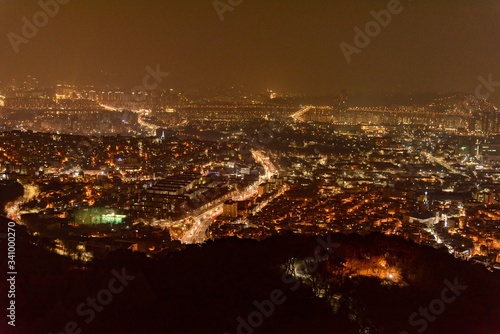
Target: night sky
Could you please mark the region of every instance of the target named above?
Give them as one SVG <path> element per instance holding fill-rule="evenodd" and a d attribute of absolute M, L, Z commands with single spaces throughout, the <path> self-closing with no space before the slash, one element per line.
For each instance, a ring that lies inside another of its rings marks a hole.
<path fill-rule="evenodd" d="M 160 64 L 160 70 L 171 73 L 161 87 L 187 91 L 202 90 L 215 86 L 242 85 L 255 92 L 269 88 L 281 92 L 324 94 L 336 93 L 343 88 L 353 91 L 395 92 L 434 91 L 441 92 L 460 91 L 473 93 L 480 75 L 486 77 L 490 74 L 500 82 L 500 1 L 484 0 L 401 1 L 402 13 L 392 16 L 392 21 L 358 54 L 353 54 L 349 65 L 339 46 L 342 41 L 354 45 L 355 27 L 363 29 L 368 22 L 374 20 L 370 12 L 386 9 L 390 0 L 244 0 L 231 11 L 226 11 L 222 22 L 211 0 L 73 0 L 59 8 L 59 12 L 25 44 L 19 44 L 19 52 L 15 53 L 7 34 L 12 32 L 22 37 L 23 15 L 32 23 L 34 14 L 41 10 L 37 1 L 19 0 L 0 0 L 0 82 L 5 83 L 23 79 L 30 73 L 49 85 L 61 81 L 77 84 L 116 85 L 124 88 L 137 86 L 147 73 L 145 67 Z"/>

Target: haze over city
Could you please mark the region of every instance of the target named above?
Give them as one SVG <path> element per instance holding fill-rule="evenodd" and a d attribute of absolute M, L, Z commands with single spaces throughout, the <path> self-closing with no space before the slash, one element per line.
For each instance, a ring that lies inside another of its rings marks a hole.
<path fill-rule="evenodd" d="M 131 88 L 142 78 L 145 66 L 159 64 L 171 75 L 164 87 L 185 91 L 202 90 L 215 86 L 243 85 L 254 91 L 270 88 L 283 92 L 300 93 L 331 94 L 343 89 L 354 91 L 400 92 L 428 91 L 447 92 L 461 91 L 472 93 L 477 85 L 477 76 L 496 72 L 500 43 L 498 28 L 499 1 L 401 1 L 402 13 L 393 16 L 389 26 L 383 29 L 361 53 L 354 55 L 351 63 L 347 65 L 339 45 L 342 41 L 353 44 L 355 26 L 363 28 L 372 18 L 370 12 L 385 9 L 389 1 L 309 1 L 303 0 L 243 1 L 231 11 L 224 11 L 222 23 L 211 1 L 157 1 L 108 0 L 104 1 L 70 1 L 26 44 L 19 45 L 19 53 L 15 53 L 7 37 L 1 40 L 0 57 L 4 65 L 0 69 L 1 82 L 6 83 L 12 79 L 23 80 L 26 75 L 33 75 L 43 82 L 53 84 L 61 81 L 72 84 L 106 85 Z M 5 0 L 0 3 L 0 29 L 5 35 L 10 32 L 21 35 L 22 17 L 31 18 L 40 8 L 36 1 Z"/>

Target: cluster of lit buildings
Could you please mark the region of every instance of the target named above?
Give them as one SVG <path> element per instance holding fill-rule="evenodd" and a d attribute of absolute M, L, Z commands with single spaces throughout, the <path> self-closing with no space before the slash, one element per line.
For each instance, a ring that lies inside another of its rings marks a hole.
<path fill-rule="evenodd" d="M 180 222 L 190 228 L 197 222 L 187 218 L 220 208 L 204 235 L 213 239 L 234 236 L 245 238 L 260 238 L 287 233 L 316 234 L 331 232 L 368 234 L 375 232 L 401 236 L 432 247 L 442 247 L 456 256 L 496 268 L 500 259 L 500 144 L 497 113 L 486 104 L 471 100 L 458 104 L 452 99 L 442 99 L 426 107 L 364 108 L 348 108 L 345 93 L 335 107 L 310 107 L 297 118 L 292 115 L 298 110 L 287 104 L 242 103 L 188 103 L 174 93 L 149 92 L 150 97 L 142 101 L 128 98 L 124 92 L 105 93 L 59 85 L 55 90 L 55 98 L 34 97 L 32 93 L 6 98 L 3 110 L 13 114 L 30 109 L 35 115 L 24 125 L 36 131 L 7 131 L 0 133 L 0 177 L 36 186 L 40 190 L 34 199 L 20 205 L 19 210 L 43 221 L 49 217 L 51 230 L 74 229 L 80 226 L 108 226 L 108 230 L 88 230 L 84 235 L 94 238 L 127 239 L 134 230 L 134 238 L 152 238 L 159 230 L 148 231 L 155 222 Z M 260 180 L 268 171 L 253 158 L 252 149 L 259 149 L 277 168 L 279 175 Z M 144 103 L 155 108 L 141 117 L 134 113 L 112 109 Z M 104 125 L 113 136 L 105 136 L 94 131 Z M 239 198 L 242 189 L 250 189 L 245 197 Z M 86 133 L 83 137 L 63 133 Z M 37 233 L 44 232 L 38 223 Z"/>

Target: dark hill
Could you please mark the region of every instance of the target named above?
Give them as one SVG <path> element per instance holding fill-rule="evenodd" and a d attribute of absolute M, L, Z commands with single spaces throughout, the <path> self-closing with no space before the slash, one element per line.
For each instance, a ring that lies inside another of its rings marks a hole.
<path fill-rule="evenodd" d="M 300 265 L 302 259 L 313 256 L 319 244 L 315 238 L 299 236 L 274 237 L 263 241 L 228 239 L 208 243 L 202 246 L 189 246 L 183 251 L 153 260 L 139 253 L 115 252 L 107 260 L 83 265 L 45 251 L 21 227 L 17 227 L 16 329 L 2 325 L 3 333 L 64 333 L 65 326 L 77 333 L 80 328 L 82 333 L 238 333 L 238 316 L 256 327 L 247 324 L 240 333 L 398 333 L 404 331 L 414 333 L 423 328 L 422 316 L 414 317 L 418 325 L 412 326 L 407 319 L 421 308 L 437 307 L 447 280 L 468 286 L 453 301 L 445 304 L 445 309 L 426 323 L 425 333 L 498 333 L 500 328 L 500 275 L 455 259 L 444 251 L 417 245 L 398 238 L 375 234 L 364 237 L 331 235 L 331 255 L 323 249 L 318 253 L 325 258 L 316 267 L 310 266 L 310 275 L 299 282 L 284 275 L 286 269 L 296 265 L 299 275 L 303 270 Z M 131 275 L 121 291 L 119 281 L 113 283 L 120 292 L 109 294 L 109 283 L 114 278 L 113 270 Z M 97 296 L 107 304 L 91 318 L 87 300 Z M 264 305 L 259 315 L 255 304 Z M 2 270 L 0 278 L 4 283 L 6 270 Z M 6 254 L 4 239 L 1 245 L 2 254 Z M 3 255 L 1 268 L 6 268 L 6 259 Z M 279 303 L 263 302 L 272 298 Z M 2 296 L 7 295 L 2 284 Z M 386 270 L 392 278 L 385 278 Z"/>

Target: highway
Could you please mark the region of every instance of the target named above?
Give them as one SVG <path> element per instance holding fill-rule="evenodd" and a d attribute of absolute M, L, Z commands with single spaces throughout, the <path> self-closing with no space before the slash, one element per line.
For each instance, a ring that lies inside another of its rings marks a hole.
<path fill-rule="evenodd" d="M 155 125 L 147 122 L 145 119 L 151 112 L 150 110 L 143 109 L 140 109 L 136 110 L 129 110 L 134 113 L 138 114 L 138 124 L 149 131 L 150 135 L 155 135 L 155 131 L 159 127 Z M 119 111 L 124 110 L 123 108 L 119 108 L 109 105 L 100 103 L 100 106 L 104 109 L 110 111 Z"/>
<path fill-rule="evenodd" d="M 292 114 L 291 117 L 297 122 L 302 122 L 304 121 L 301 117 L 306 113 L 315 107 L 311 106 L 307 106 Z"/>
<path fill-rule="evenodd" d="M 145 122 L 146 115 L 147 117 L 150 113 L 150 111 L 146 110 L 142 110 L 138 111 L 139 114 L 138 119 L 138 123 L 142 128 L 146 128 L 149 131 L 150 135 L 155 135 L 156 130 L 160 127 L 159 126 L 149 123 L 146 120 Z"/>
<path fill-rule="evenodd" d="M 194 217 L 190 216 L 175 223 L 185 223 L 191 220 L 193 223 L 192 227 L 184 234 L 180 240 L 185 244 L 195 244 L 203 243 L 206 239 L 206 231 L 215 218 L 222 213 L 223 204 L 219 204 L 214 207 L 207 210 Z M 268 181 L 277 171 L 276 167 L 274 165 L 265 154 L 261 151 L 252 150 L 252 154 L 256 162 L 261 163 L 265 170 L 264 174 L 260 176 L 258 181 L 255 182 L 250 186 L 246 188 L 238 194 L 236 194 L 232 197 L 236 200 L 245 200 L 257 195 L 258 187 L 260 183 Z"/>
<path fill-rule="evenodd" d="M 470 178 L 471 177 L 467 175 L 466 176 L 464 172 L 456 169 L 447 163 L 441 158 L 435 157 L 431 154 L 427 152 L 422 152 L 423 155 L 430 161 L 442 166 L 448 170 L 451 174 L 456 174 L 467 177 L 469 180 Z"/>

